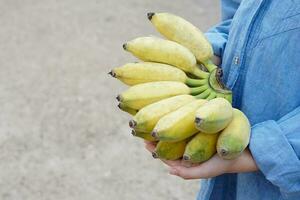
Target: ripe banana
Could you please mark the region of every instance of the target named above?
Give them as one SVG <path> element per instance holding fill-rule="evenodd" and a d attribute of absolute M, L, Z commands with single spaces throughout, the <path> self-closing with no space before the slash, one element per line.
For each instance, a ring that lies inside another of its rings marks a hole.
<path fill-rule="evenodd" d="M 222 131 L 218 139 L 217 146 L 217 151 L 219 156 L 225 159 L 233 159 L 239 156 L 242 152 L 247 146 L 249 142 L 250 134 L 250 124 L 245 114 L 237 109 L 233 109 L 233 118 L 229 125 Z"/>
<path fill-rule="evenodd" d="M 132 115 L 134 115 L 139 111 L 134 109 L 133 109 L 124 105 L 123 103 L 119 103 L 118 106 L 121 110 L 128 113 Z"/>
<path fill-rule="evenodd" d="M 192 102 L 185 105 L 161 118 L 157 123 L 152 132 L 152 136 L 162 141 L 174 142 L 179 141 L 180 141 L 189 137 L 198 132 L 198 131 L 195 126 L 194 122 L 194 118 L 196 110 L 206 102 L 208 101 L 200 99 L 199 99 L 197 100 Z"/>
<path fill-rule="evenodd" d="M 203 162 L 211 158 L 216 152 L 216 145 L 218 137 L 218 134 L 208 134 L 202 133 L 200 132 L 191 139 L 186 146 L 186 148 L 183 156 L 183 160 L 188 161 L 194 163 L 198 163 Z"/>
<path fill-rule="evenodd" d="M 190 95 L 179 95 L 177 96 L 176 96 L 165 99 L 159 101 L 146 106 L 141 109 L 133 118 L 134 119 L 129 122 L 130 127 L 133 128 L 138 131 L 148 132 L 152 131 L 155 125 L 160 118 L 169 113 L 176 110 L 184 105 L 193 101 L 196 101 L 195 97 Z"/>
<path fill-rule="evenodd" d="M 149 36 L 150 37 L 140 37 L 135 39 L 128 42 L 123 45 L 124 50 L 128 51 L 138 58 L 144 61 L 150 61 L 169 64 L 177 67 L 198 77 L 203 78 L 207 78 L 209 74 L 199 69 L 196 64 L 196 60 L 194 55 L 185 47 L 175 42 L 167 40 L 162 39 L 157 37 L 153 37 Z"/>
<path fill-rule="evenodd" d="M 131 134 L 136 137 L 142 138 L 142 139 L 153 142 L 153 141 L 157 141 L 157 139 L 153 137 L 152 136 L 148 131 L 148 133 L 146 132 L 141 132 L 133 130 L 132 130 Z"/>
<path fill-rule="evenodd" d="M 145 106 L 163 99 L 174 96 L 186 94 L 196 95 L 202 91 L 208 85 L 192 88 L 190 88 L 183 83 L 179 82 L 169 81 L 162 81 L 158 82 L 152 82 L 140 84 L 132 86 L 121 94 L 117 96 L 117 100 L 123 104 L 127 107 L 138 110 Z"/>
<path fill-rule="evenodd" d="M 155 150 L 152 152 L 152 156 L 155 158 L 159 158 L 169 160 L 175 160 L 181 158 L 185 150 L 186 145 L 187 141 L 185 140 L 177 142 L 171 142 L 159 141 L 156 146 Z"/>
<path fill-rule="evenodd" d="M 168 13 L 148 13 L 148 18 L 159 32 L 167 38 L 180 44 L 188 48 L 196 57 L 199 62 L 203 62 L 208 60 L 213 56 L 213 52 L 212 47 L 201 31 L 196 27 L 189 22 L 182 18 L 178 16 Z"/>
<path fill-rule="evenodd" d="M 233 114 L 233 110 L 231 105 L 228 101 L 223 98 L 216 98 L 209 101 L 202 106 L 198 109 L 197 109 L 195 117 L 195 124 L 196 128 L 202 132 L 207 133 L 213 134 L 218 132 L 222 130 L 231 122 Z"/>
<path fill-rule="evenodd" d="M 109 72 L 110 75 L 118 79 L 124 83 L 131 86 L 134 85 L 148 82 L 163 81 L 176 81 L 180 82 L 185 83 L 190 86 L 198 86 L 203 85 L 208 82 L 205 79 L 201 80 L 193 79 L 189 78 L 183 71 L 177 68 L 170 65 L 158 63 L 150 62 L 142 62 L 138 63 L 128 63 L 120 67 L 115 68 Z"/>
<path fill-rule="evenodd" d="M 140 109 L 145 106 L 163 99 L 174 96 L 182 94 L 189 94 L 192 90 L 184 84 L 180 82 L 163 81 L 161 82 L 154 82 L 139 84 L 131 87 L 118 96 L 117 99 L 119 101 L 126 105 L 128 107 L 135 109 Z"/>

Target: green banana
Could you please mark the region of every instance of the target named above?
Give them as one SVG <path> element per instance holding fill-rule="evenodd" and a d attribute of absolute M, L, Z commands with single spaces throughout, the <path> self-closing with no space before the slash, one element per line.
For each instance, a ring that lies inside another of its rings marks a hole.
<path fill-rule="evenodd" d="M 207 101 L 202 99 L 197 99 L 199 100 L 193 101 L 166 115 L 159 120 L 155 126 L 152 132 L 152 136 L 162 141 L 173 142 L 180 141 L 185 139 L 193 135 L 198 132 L 198 131 L 195 126 L 194 121 L 195 111 Z"/>
<path fill-rule="evenodd" d="M 120 109 L 125 112 L 129 113 L 130 115 L 134 115 L 139 111 L 134 109 L 133 109 L 129 107 L 128 107 L 122 103 L 119 103 L 118 105 L 119 109 Z"/>
<path fill-rule="evenodd" d="M 217 144 L 217 151 L 220 157 L 224 159 L 234 159 L 240 155 L 247 146 L 249 142 L 250 136 L 250 124 L 247 118 L 244 113 L 237 109 L 233 109 L 233 118 L 229 125 L 222 131 L 218 139 Z"/>
<path fill-rule="evenodd" d="M 163 99 L 168 98 L 174 96 L 186 94 L 196 95 L 200 93 L 205 87 L 209 87 L 206 85 L 198 87 L 190 88 L 183 83 L 179 82 L 171 81 L 161 81 L 159 82 L 152 82 L 140 84 L 132 86 L 121 94 L 117 96 L 117 100 L 123 104 L 127 107 L 137 110 L 141 109 L 145 106 Z"/>
<path fill-rule="evenodd" d="M 144 61 L 149 61 L 169 64 L 177 67 L 186 72 L 193 74 L 198 77 L 203 78 L 207 78 L 209 74 L 199 69 L 196 64 L 196 60 L 194 55 L 185 47 L 175 42 L 167 40 L 162 39 L 157 37 L 153 37 L 149 36 L 150 37 L 140 37 L 135 39 L 128 42 L 123 45 L 124 50 L 128 51 L 138 58 Z"/>
<path fill-rule="evenodd" d="M 200 132 L 191 139 L 186 146 L 185 151 L 183 156 L 183 160 L 188 161 L 194 163 L 200 163 L 205 161 L 211 158 L 216 152 L 216 145 L 218 137 L 218 134 L 208 134 L 202 133 Z"/>
<path fill-rule="evenodd" d="M 169 113 L 178 109 L 186 104 L 196 100 L 194 96 L 188 95 L 180 95 L 176 96 L 165 99 L 159 101 L 146 106 L 141 109 L 133 118 L 129 123 L 130 127 L 135 129 L 136 130 L 146 132 L 151 132 L 153 129 L 158 120 L 165 115 Z"/>
<path fill-rule="evenodd" d="M 152 152 L 152 156 L 155 158 L 159 158 L 169 160 L 176 160 L 182 157 L 183 153 L 184 153 L 187 141 L 185 140 L 177 142 L 171 142 L 159 141 L 156 146 L 155 150 Z"/>
<path fill-rule="evenodd" d="M 195 125 L 198 130 L 202 132 L 207 133 L 213 134 L 218 132 L 222 130 L 231 122 L 233 115 L 233 110 L 231 105 L 228 101 L 223 98 L 216 98 L 209 101 L 202 106 L 198 109 L 197 110 L 195 116 Z"/>
<path fill-rule="evenodd" d="M 163 35 L 170 40 L 174 41 L 188 48 L 194 54 L 198 61 L 203 62 L 209 60 L 213 55 L 213 51 L 211 45 L 200 30 L 192 24 L 184 19 L 178 16 L 168 13 L 148 13 L 148 18 L 159 32 Z"/>
<path fill-rule="evenodd" d="M 202 79 L 204 80 L 193 79 L 189 78 L 183 71 L 178 68 L 165 64 L 150 62 L 141 62 L 139 63 L 128 63 L 120 67 L 115 68 L 109 72 L 110 75 L 118 79 L 124 83 L 131 86 L 134 85 L 148 82 L 163 81 L 176 81 L 180 82 L 185 83 L 190 86 L 200 86 L 206 84 L 208 80 Z"/>
<path fill-rule="evenodd" d="M 131 134 L 136 137 L 142 138 L 142 139 L 153 142 L 156 141 L 157 141 L 157 139 L 153 137 L 152 136 L 149 132 L 147 133 L 148 132 L 143 132 L 132 130 Z"/>

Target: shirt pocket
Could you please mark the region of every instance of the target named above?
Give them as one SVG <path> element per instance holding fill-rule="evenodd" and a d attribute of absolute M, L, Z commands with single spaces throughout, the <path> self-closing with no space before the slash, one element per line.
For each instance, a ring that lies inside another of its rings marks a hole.
<path fill-rule="evenodd" d="M 286 4 L 286 8 L 281 10 L 279 12 L 275 9 L 270 10 L 271 13 L 265 18 L 267 18 L 263 23 L 262 21 L 263 26 L 261 35 L 260 36 L 256 42 L 255 46 L 261 42 L 262 40 L 266 40 L 273 37 L 284 33 L 293 30 L 300 28 L 300 0 L 290 0 L 290 2 Z M 276 12 L 280 14 L 276 16 Z M 268 27 L 265 29 L 264 31 L 264 27 Z M 284 2 L 283 0 L 282 3 Z M 299 36 L 300 38 L 300 33 Z"/>

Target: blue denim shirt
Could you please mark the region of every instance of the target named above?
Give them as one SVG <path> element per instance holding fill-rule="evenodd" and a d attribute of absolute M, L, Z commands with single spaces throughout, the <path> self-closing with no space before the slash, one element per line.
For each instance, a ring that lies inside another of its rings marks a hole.
<path fill-rule="evenodd" d="M 258 166 L 261 171 L 251 173 L 227 174 L 201 181 L 201 188 L 198 195 L 198 199 L 205 200 L 259 200 L 300 199 L 300 76 L 300 0 L 222 0 L 222 22 L 209 30 L 206 34 L 213 46 L 215 54 L 222 58 L 222 67 L 224 71 L 224 81 L 229 88 L 233 90 L 233 106 L 242 110 L 248 117 L 251 123 L 252 129 L 249 148 Z"/>

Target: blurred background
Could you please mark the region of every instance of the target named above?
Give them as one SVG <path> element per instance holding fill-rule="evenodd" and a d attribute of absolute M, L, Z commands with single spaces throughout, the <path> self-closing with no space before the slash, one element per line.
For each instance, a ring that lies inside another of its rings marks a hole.
<path fill-rule="evenodd" d="M 115 98 L 125 87 L 121 83 L 107 75 L 111 68 L 136 60 L 121 48 L 123 43 L 138 36 L 149 35 L 158 35 L 146 17 L 146 13 L 152 11 L 157 12 L 166 11 L 182 16 L 204 31 L 217 22 L 220 17 L 218 0 L 175 0 L 169 1 L 149 0 L 0 0 L 0 161 L 0 200 L 65 200 L 112 200 L 116 199 L 137 200 L 195 199 L 199 186 L 199 181 L 187 181 L 169 175 L 166 167 L 158 160 L 154 160 L 149 152 L 144 149 L 143 141 L 132 136 L 128 125 L 129 115 L 118 110 Z"/>

